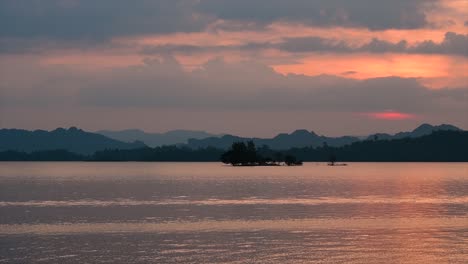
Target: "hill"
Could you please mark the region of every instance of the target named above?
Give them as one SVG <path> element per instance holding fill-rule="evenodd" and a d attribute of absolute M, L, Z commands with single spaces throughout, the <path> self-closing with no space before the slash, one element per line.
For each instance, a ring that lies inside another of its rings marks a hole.
<path fill-rule="evenodd" d="M 292 149 L 285 152 L 305 161 L 328 161 L 331 155 L 336 156 L 339 161 L 362 161 L 387 162 L 468 162 L 468 131 L 436 131 L 429 135 L 418 137 L 408 137 L 400 139 L 382 140 L 367 140 L 336 148 L 328 147 Z"/>
<path fill-rule="evenodd" d="M 291 156 L 303 161 L 328 161 L 332 155 L 339 161 L 399 162 L 468 162 L 468 131 L 437 131 L 432 134 L 420 137 L 386 140 L 366 140 L 339 147 L 331 147 L 327 145 L 316 147 L 293 148 L 286 150 L 274 150 L 263 145 L 257 149 L 259 155 L 267 160 L 280 161 L 286 161 L 286 157 Z M 6 151 L 0 152 L 0 160 L 7 161 L 64 161 L 68 160 L 109 161 L 220 161 L 221 157 L 225 150 L 213 148 L 204 148 L 194 149 L 178 146 L 163 146 L 154 148 L 145 147 L 136 149 L 108 149 L 96 152 L 92 155 L 78 155 L 65 150 L 47 151 L 36 151 L 32 153 L 28 153 L 17 151 Z"/>
<path fill-rule="evenodd" d="M 400 132 L 393 135 L 382 133 L 373 134 L 367 137 L 367 139 L 387 139 L 387 140 L 391 139 L 414 138 L 429 135 L 434 132 L 439 131 L 462 131 L 461 129 L 457 127 L 452 125 L 444 124 L 434 126 L 429 124 L 423 124 L 409 132 Z"/>
<path fill-rule="evenodd" d="M 195 139 L 202 139 L 210 137 L 215 137 L 220 135 L 211 134 L 204 131 L 181 130 L 177 130 L 169 131 L 165 133 L 148 133 L 141 130 L 135 129 L 130 129 L 128 130 L 115 131 L 105 130 L 97 131 L 96 133 L 100 134 L 113 139 L 125 142 L 141 141 L 150 147 L 154 147 L 166 145 L 173 145 L 184 144 L 188 143 L 188 140 L 192 138 Z"/>
<path fill-rule="evenodd" d="M 274 150 L 283 150 L 293 148 L 314 147 L 314 148 L 326 145 L 332 147 L 339 147 L 351 144 L 362 140 L 362 138 L 352 136 L 330 137 L 318 135 L 312 131 L 308 131 L 304 129 L 294 131 L 292 134 L 283 133 L 271 138 L 254 138 L 240 137 L 233 135 L 227 135 L 220 137 L 212 137 L 201 139 L 189 139 L 186 146 L 190 148 L 199 148 L 214 147 L 226 150 L 235 142 L 244 142 L 253 141 L 257 147 L 265 145 Z M 364 138 L 370 140 L 380 139 L 384 140 L 410 138 L 415 138 L 427 135 L 437 131 L 463 131 L 455 126 L 443 124 L 436 126 L 427 124 L 423 124 L 410 132 L 400 132 L 394 135 L 383 133 L 374 134 Z"/>
<path fill-rule="evenodd" d="M 381 140 L 366 140 L 339 147 L 332 147 L 327 145 L 316 147 L 293 148 L 281 151 L 262 146 L 258 148 L 258 154 L 265 158 L 280 161 L 279 157 L 293 156 L 302 161 L 329 161 L 331 155 L 336 157 L 338 161 L 361 161 L 396 162 L 468 162 L 468 131 L 437 131 L 429 135 L 415 138 L 408 137 L 403 139 Z M 134 160 L 157 161 L 220 161 L 219 153 L 224 153 L 224 150 L 209 148 L 192 149 L 184 147 L 174 147 L 160 147 L 152 149 L 113 151 L 102 151 L 95 154 L 91 159 L 98 161 L 111 161 Z"/>
<path fill-rule="evenodd" d="M 204 139 L 189 139 L 187 146 L 191 148 L 197 148 L 214 147 L 223 149 L 227 149 L 235 142 L 244 142 L 253 141 L 257 146 L 261 146 L 265 145 L 273 149 L 279 150 L 293 148 L 297 148 L 309 146 L 316 147 L 326 144 L 330 146 L 341 146 L 359 141 L 359 138 L 350 136 L 336 137 L 332 137 L 320 136 L 313 132 L 303 129 L 297 130 L 290 134 L 283 133 L 278 135 L 273 138 L 247 138 L 230 135 L 226 135 L 222 137 L 212 137 Z"/>
<path fill-rule="evenodd" d="M 83 130 L 73 127 L 68 129 L 58 128 L 52 131 L 37 130 L 31 131 L 16 129 L 0 129 L 0 151 L 15 150 L 13 151 L 27 152 L 51 150 L 66 150 L 70 152 L 87 155 L 95 153 L 97 151 L 107 149 L 132 149 L 146 147 L 146 145 L 141 142 L 128 143 L 108 138 L 102 135 L 83 131 Z"/>

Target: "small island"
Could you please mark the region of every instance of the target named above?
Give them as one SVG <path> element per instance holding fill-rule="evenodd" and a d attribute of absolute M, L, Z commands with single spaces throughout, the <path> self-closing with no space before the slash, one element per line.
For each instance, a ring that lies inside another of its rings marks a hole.
<path fill-rule="evenodd" d="M 253 141 L 248 141 L 247 143 L 241 142 L 237 142 L 233 143 L 231 147 L 227 152 L 223 153 L 221 157 L 221 161 L 226 164 L 230 164 L 234 166 L 296 166 L 301 166 L 304 162 L 297 160 L 295 156 L 289 155 L 284 156 L 280 153 L 276 153 L 278 154 L 273 157 L 264 157 L 260 155 Z"/>

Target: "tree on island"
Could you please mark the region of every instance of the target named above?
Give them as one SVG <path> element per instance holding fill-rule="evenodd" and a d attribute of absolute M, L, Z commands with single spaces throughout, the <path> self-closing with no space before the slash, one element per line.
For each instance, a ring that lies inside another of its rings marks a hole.
<path fill-rule="evenodd" d="M 262 157 L 257 150 L 255 145 L 253 141 L 248 141 L 247 144 L 243 142 L 234 142 L 229 150 L 221 155 L 221 161 L 226 164 L 230 164 L 234 166 L 277 166 L 281 165 L 282 159 L 277 159 L 284 155 L 274 155 L 277 157 Z M 287 166 L 293 166 L 302 165 L 302 162 L 299 161 L 293 156 L 289 156 L 291 155 L 285 157 L 284 161 Z"/>
<path fill-rule="evenodd" d="M 295 157 L 291 155 L 287 155 L 287 157 L 286 155 L 284 161 L 287 166 L 293 166 L 302 165 L 302 161 L 298 161 Z"/>
<path fill-rule="evenodd" d="M 337 160 L 337 158 L 335 154 L 333 152 L 332 155 L 331 153 L 329 157 L 329 161 L 328 165 L 333 166 L 334 166 Z"/>
<path fill-rule="evenodd" d="M 283 162 L 284 161 L 284 157 L 283 153 L 279 152 L 275 152 L 274 155 L 273 160 L 274 160 L 279 163 Z"/>

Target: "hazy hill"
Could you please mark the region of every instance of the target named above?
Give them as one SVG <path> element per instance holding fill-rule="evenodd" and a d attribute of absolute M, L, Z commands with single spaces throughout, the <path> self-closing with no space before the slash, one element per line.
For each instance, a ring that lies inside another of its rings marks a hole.
<path fill-rule="evenodd" d="M 282 158 L 291 155 L 303 161 L 329 161 L 331 155 L 336 156 L 338 161 L 363 161 L 396 162 L 468 162 L 468 131 L 438 131 L 429 135 L 413 138 L 409 138 L 386 140 L 367 140 L 355 142 L 346 146 L 338 147 L 323 146 L 317 147 L 293 148 L 286 150 L 280 151 Z M 172 146 L 166 146 L 164 147 L 150 148 L 130 150 L 108 150 L 98 152 L 89 159 L 99 161 L 220 161 L 220 157 L 224 150 L 213 148 L 206 148 L 194 149 Z M 274 158 L 278 156 L 278 151 L 267 148 L 259 147 L 258 151 L 261 156 L 267 158 Z"/>
<path fill-rule="evenodd" d="M 284 133 L 278 135 L 273 138 L 252 138 L 240 137 L 232 135 L 227 135 L 220 137 L 211 137 L 203 139 L 189 139 L 187 146 L 190 148 L 197 148 L 214 147 L 224 149 L 229 148 L 233 142 L 237 142 L 241 141 L 245 142 L 251 140 L 258 146 L 266 145 L 273 149 L 282 150 L 291 148 L 314 147 L 322 146 L 325 144 L 331 147 L 339 147 L 351 144 L 352 143 L 361 141 L 362 138 L 352 136 L 332 137 L 322 136 L 318 135 L 312 131 L 302 130 L 297 130 L 290 134 Z M 428 124 L 423 124 L 410 132 L 401 132 L 394 135 L 380 133 L 371 135 L 365 138 L 374 140 L 376 137 L 380 140 L 400 139 L 409 137 L 411 138 L 415 138 L 427 135 L 437 131 L 463 131 L 455 126 L 445 124 L 437 126 L 433 126 Z"/>
<path fill-rule="evenodd" d="M 126 142 L 132 142 L 136 140 L 144 142 L 147 145 L 153 147 L 165 145 L 169 145 L 186 144 L 190 138 L 199 139 L 203 139 L 205 138 L 218 136 L 220 135 L 211 134 L 204 131 L 179 130 L 175 130 L 164 133 L 147 133 L 141 130 L 135 129 L 128 129 L 130 130 L 115 131 L 103 130 L 95 132 L 110 138 Z"/>
<path fill-rule="evenodd" d="M 265 145 L 274 150 L 285 150 L 293 148 L 318 147 L 340 147 L 363 141 L 356 137 L 345 136 L 341 137 L 332 137 L 320 136 L 313 132 L 305 130 L 297 130 L 290 134 L 283 133 L 271 138 L 248 138 L 229 135 L 203 138 L 212 135 L 206 132 L 177 130 L 161 134 L 150 134 L 137 130 L 130 130 L 115 132 L 113 137 L 122 139 L 122 141 L 110 138 L 100 134 L 86 132 L 80 129 L 73 127 L 68 129 L 59 128 L 52 131 L 37 130 L 33 131 L 14 129 L 0 129 L 0 151 L 12 150 L 26 152 L 52 150 L 64 150 L 75 153 L 88 155 L 104 149 L 133 149 L 147 147 L 142 141 L 147 141 L 149 146 L 172 145 L 178 145 L 193 149 L 212 147 L 223 150 L 227 149 L 235 142 L 252 140 L 259 147 Z M 384 134 L 377 134 L 369 136 L 367 141 L 380 141 L 410 138 L 419 138 L 440 131 L 462 132 L 459 128 L 451 125 L 443 125 L 435 126 L 424 124 L 409 132 L 401 132 L 394 135 Z M 188 137 L 198 137 L 202 139 L 190 138 Z M 132 144 L 124 141 L 134 141 Z M 186 144 L 180 144 L 185 141 L 189 142 Z M 141 139 L 135 142 L 134 139 Z"/>
<path fill-rule="evenodd" d="M 292 149 L 285 152 L 305 161 L 328 161 L 331 154 L 335 155 L 339 161 L 365 161 L 388 162 L 468 162 L 468 131 L 440 131 L 432 132 L 432 134 L 419 137 L 406 137 L 401 139 L 381 140 L 367 140 L 356 142 L 352 144 L 337 148 L 326 147 L 314 148 Z"/>
<path fill-rule="evenodd" d="M 375 139 L 375 138 L 384 140 L 408 138 L 414 138 L 432 134 L 433 132 L 440 131 L 462 131 L 461 129 L 455 126 L 446 124 L 443 124 L 435 126 L 428 124 L 423 124 L 409 132 L 400 132 L 394 135 L 392 135 L 384 133 L 379 133 L 370 135 L 367 139 Z"/>
<path fill-rule="evenodd" d="M 61 149 L 80 154 L 92 154 L 97 151 L 107 149 L 128 149 L 141 148 L 146 146 L 141 142 L 128 143 L 108 138 L 102 135 L 83 131 L 83 130 L 73 127 L 68 129 L 58 128 L 52 131 L 37 130 L 31 131 L 16 129 L 0 129 L 0 151 L 11 150 L 29 152 L 35 151 L 54 150 Z"/>
<path fill-rule="evenodd" d="M 297 130 L 290 134 L 283 133 L 278 135 L 273 138 L 247 138 L 230 135 L 226 135 L 221 137 L 212 137 L 204 139 L 190 139 L 187 146 L 191 148 L 196 148 L 213 147 L 225 149 L 229 148 L 233 142 L 244 141 L 244 142 L 252 140 L 257 146 L 266 145 L 273 149 L 287 149 L 295 147 L 298 148 L 309 146 L 317 147 L 326 144 L 329 146 L 341 146 L 359 141 L 359 138 L 350 136 L 336 137 L 332 137 L 320 136 L 313 132 L 302 129 L 303 130 Z"/>
<path fill-rule="evenodd" d="M 468 162 L 468 131 L 438 131 L 429 135 L 418 137 L 407 137 L 402 139 L 382 140 L 364 140 L 340 147 L 333 147 L 327 146 L 295 148 L 279 151 L 262 147 L 258 148 L 259 154 L 265 158 L 291 155 L 303 161 L 328 161 L 331 155 L 336 156 L 338 161 L 368 161 L 391 162 L 464 162 Z M 0 151 L 0 160 L 5 161 L 58 161 L 77 160 L 112 161 L 218 161 L 225 150 L 210 148 L 191 149 L 186 147 L 176 146 L 165 146 L 153 148 L 125 149 L 117 149 L 98 151 L 92 155 L 84 156 L 75 154 L 68 151 L 38 151 L 31 153 L 27 153 L 15 151 Z"/>

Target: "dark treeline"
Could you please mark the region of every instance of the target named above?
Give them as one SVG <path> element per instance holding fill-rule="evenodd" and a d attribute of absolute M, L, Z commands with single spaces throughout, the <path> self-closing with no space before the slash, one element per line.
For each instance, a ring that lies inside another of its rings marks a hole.
<path fill-rule="evenodd" d="M 192 161 L 196 162 L 219 161 L 221 156 L 224 151 L 219 149 L 208 147 L 209 148 L 194 149 L 172 146 L 162 146 L 162 147 L 127 150 L 109 150 L 99 151 L 89 158 L 90 161 L 169 161 Z"/>
<path fill-rule="evenodd" d="M 237 142 L 233 143 L 230 149 L 222 154 L 221 161 L 226 164 L 230 164 L 234 166 L 279 166 L 283 164 L 290 166 L 295 166 L 302 165 L 302 162 L 297 160 L 297 158 L 291 155 L 285 155 L 281 152 L 272 152 L 266 145 L 261 149 L 257 149 L 253 141 L 248 141 L 247 143 L 241 142 Z"/>
<path fill-rule="evenodd" d="M 196 150 L 188 148 L 181 148 L 174 146 L 163 146 L 161 147 L 151 148 L 147 147 L 145 148 L 125 150 L 117 149 L 110 149 L 96 152 L 92 155 L 86 156 L 77 154 L 64 150 L 38 151 L 29 153 L 16 151 L 6 151 L 0 152 L 0 161 L 169 161 L 191 161 L 198 162 L 219 161 L 224 150 L 213 148 L 205 148 Z"/>
<path fill-rule="evenodd" d="M 325 146 L 317 148 L 309 148 L 291 149 L 285 152 L 287 154 L 292 154 L 299 159 L 306 161 L 329 161 L 330 156 L 335 156 L 338 161 L 351 161 L 394 162 L 468 162 L 468 131 L 440 131 L 435 132 L 430 135 L 417 138 L 407 138 L 391 140 L 367 140 L 336 148 Z"/>
<path fill-rule="evenodd" d="M 89 157 L 71 152 L 66 150 L 49 150 L 47 151 L 35 151 L 30 153 L 17 151 L 6 151 L 0 152 L 0 161 L 86 161 Z"/>
<path fill-rule="evenodd" d="M 391 140 L 381 140 L 375 139 L 362 141 L 341 147 L 330 147 L 325 144 L 320 147 L 293 148 L 283 151 L 272 150 L 266 146 L 256 147 L 256 154 L 267 159 L 275 161 L 284 161 L 285 157 L 291 156 L 303 161 L 329 161 L 331 156 L 336 157 L 337 161 L 376 161 L 395 162 L 399 161 L 450 162 L 468 162 L 468 131 L 439 131 L 427 136 L 416 138 L 407 138 Z M 209 148 L 194 149 L 172 146 L 128 150 L 103 150 L 88 156 L 79 155 L 63 150 L 33 152 L 29 153 L 12 151 L 0 152 L 0 160 L 5 161 L 123 161 L 220 161 L 224 150 L 209 147 Z"/>

